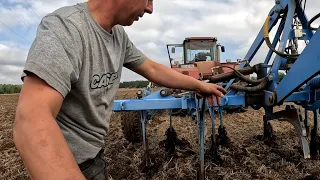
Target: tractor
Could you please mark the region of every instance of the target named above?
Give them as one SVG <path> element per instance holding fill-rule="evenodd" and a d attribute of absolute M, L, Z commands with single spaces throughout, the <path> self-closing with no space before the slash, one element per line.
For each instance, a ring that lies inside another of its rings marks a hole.
<path fill-rule="evenodd" d="M 208 81 L 208 77 L 228 72 L 232 72 L 234 69 L 238 69 L 241 62 L 244 62 L 239 59 L 235 62 L 233 62 L 228 58 L 225 63 L 220 61 L 220 51 L 225 53 L 225 47 L 218 43 L 216 37 L 189 37 L 184 40 L 182 44 L 167 44 L 167 50 L 169 58 L 170 65 L 172 69 L 176 71 L 202 81 Z M 229 107 L 231 108 L 224 109 L 224 113 L 231 112 L 245 112 L 247 108 L 243 107 Z M 172 109 L 172 115 L 191 114 L 183 109 Z M 166 90 L 172 92 L 169 94 L 173 96 L 182 97 L 178 94 L 185 93 L 180 90 Z M 224 87 L 226 87 L 228 81 L 223 82 L 219 84 Z M 170 93 L 162 92 L 168 94 Z"/>
<path fill-rule="evenodd" d="M 192 37 L 184 39 L 183 44 L 168 44 L 167 47 L 171 68 L 181 73 L 195 78 L 199 80 L 206 80 L 207 77 L 216 74 L 222 73 L 224 69 L 220 68 L 213 68 L 221 65 L 220 58 L 220 51 L 219 47 L 221 47 L 221 51 L 225 53 L 225 48 L 219 44 L 217 44 L 217 38 L 211 37 Z M 234 66 L 237 64 L 235 63 L 228 62 L 224 64 Z M 178 57 L 173 56 L 178 53 Z M 169 48 L 171 50 L 171 54 L 170 52 Z"/>

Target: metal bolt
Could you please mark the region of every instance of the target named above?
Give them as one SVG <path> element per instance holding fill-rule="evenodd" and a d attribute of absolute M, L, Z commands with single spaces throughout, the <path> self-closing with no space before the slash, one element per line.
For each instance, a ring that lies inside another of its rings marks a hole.
<path fill-rule="evenodd" d="M 272 105 L 273 101 L 273 96 L 269 96 L 269 103 L 271 103 Z"/>
<path fill-rule="evenodd" d="M 280 9 L 278 8 L 276 8 L 275 11 L 276 13 L 280 13 Z"/>
<path fill-rule="evenodd" d="M 280 4 L 280 0 L 276 0 L 275 2 L 276 4 Z"/>
<path fill-rule="evenodd" d="M 274 79 L 272 75 L 269 75 L 268 78 L 269 81 L 272 81 Z"/>

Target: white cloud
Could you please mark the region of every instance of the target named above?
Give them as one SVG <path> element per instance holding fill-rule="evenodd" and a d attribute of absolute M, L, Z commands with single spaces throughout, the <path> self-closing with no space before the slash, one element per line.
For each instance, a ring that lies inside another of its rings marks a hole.
<path fill-rule="evenodd" d="M 238 58 L 243 58 L 249 49 L 263 24 L 268 13 L 274 5 L 274 1 L 266 0 L 255 1 L 249 0 L 229 0 L 225 1 L 211 0 L 158 0 L 154 2 L 154 13 L 151 15 L 147 14 L 132 26 L 125 28 L 130 38 L 136 45 L 140 49 L 150 58 L 162 64 L 169 65 L 166 48 L 166 44 L 173 43 L 182 43 L 185 37 L 196 36 L 206 36 L 217 37 L 221 44 L 226 45 L 227 52 L 223 53 L 222 56 L 228 58 L 232 57 L 232 61 Z M 26 0 L 32 6 L 32 10 L 26 3 L 25 0 L 8 0 L 5 7 L 0 0 L 0 20 L 12 28 L 30 42 L 34 39 L 35 32 L 40 20 L 37 16 L 42 17 L 60 7 L 82 2 L 78 0 Z M 22 69 L 30 44 L 26 47 L 16 45 L 26 43 L 19 37 L 1 24 L 0 25 L 0 42 L 0 61 L 0 66 L 2 70 L 0 76 L 0 83 L 21 83 L 19 70 Z M 309 19 L 320 12 L 320 1 L 316 0 L 307 1 L 306 12 Z M 123 70 L 122 80 L 130 80 L 141 79 L 142 77 L 128 70 Z M 268 50 L 265 45 L 254 58 L 254 63 L 263 62 Z M 313 24 L 313 26 L 319 25 L 320 19 Z M 15 12 L 13 13 L 7 8 L 9 7 Z M 270 33 L 271 40 L 274 34 Z M 27 29 L 28 25 L 32 29 Z"/>
<path fill-rule="evenodd" d="M 22 49 L 22 48 L 15 45 L 9 42 L 10 43 L 5 43 L 10 45 L 8 46 L 0 43 L 0 66 L 9 65 L 18 66 L 22 66 L 24 65 L 25 57 L 27 56 L 27 52 L 26 49 Z"/>
<path fill-rule="evenodd" d="M 0 80 L 1 84 L 20 84 L 22 83 L 18 81 L 20 78 L 21 73 L 23 69 L 23 68 L 19 66 L 9 65 L 1 65 L 0 68 Z"/>

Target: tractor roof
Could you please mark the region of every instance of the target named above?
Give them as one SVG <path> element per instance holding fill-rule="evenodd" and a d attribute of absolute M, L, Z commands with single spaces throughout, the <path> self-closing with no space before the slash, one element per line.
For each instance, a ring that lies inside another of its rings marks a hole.
<path fill-rule="evenodd" d="M 210 40 L 217 41 L 217 38 L 215 37 L 188 37 L 184 39 L 186 40 L 184 41 L 189 41 L 196 40 L 194 41 L 201 40 Z"/>

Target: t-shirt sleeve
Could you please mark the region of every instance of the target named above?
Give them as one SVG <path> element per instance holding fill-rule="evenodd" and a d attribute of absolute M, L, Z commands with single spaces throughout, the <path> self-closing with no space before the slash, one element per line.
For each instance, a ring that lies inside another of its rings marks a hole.
<path fill-rule="evenodd" d="M 49 85 L 60 93 L 64 98 L 71 91 L 71 85 L 77 81 L 80 73 L 83 55 L 82 48 L 83 48 L 80 34 L 76 27 L 69 21 L 57 16 L 51 15 L 43 18 L 38 27 L 36 37 L 29 51 L 25 65 L 21 76 L 21 80 L 24 81 L 24 77 L 29 73 L 33 73 L 43 80 Z"/>
<path fill-rule="evenodd" d="M 136 67 L 144 63 L 147 57 L 133 44 L 124 30 L 123 31 L 125 40 L 124 38 L 124 40 L 126 47 L 125 58 L 124 63 L 124 67 L 129 68 Z"/>

